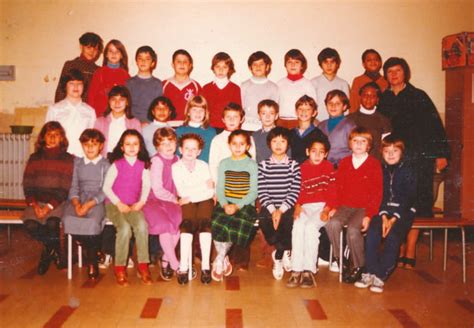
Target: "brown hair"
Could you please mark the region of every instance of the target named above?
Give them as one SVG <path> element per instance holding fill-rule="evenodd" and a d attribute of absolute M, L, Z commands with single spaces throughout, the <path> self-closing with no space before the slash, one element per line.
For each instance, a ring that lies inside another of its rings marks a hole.
<path fill-rule="evenodd" d="M 367 129 L 363 127 L 357 127 L 353 129 L 349 135 L 348 139 L 349 149 L 350 147 L 350 142 L 353 138 L 357 137 L 361 137 L 365 138 L 368 142 L 368 146 L 369 146 L 368 152 L 372 147 L 373 141 L 373 137 L 370 131 Z"/>
<path fill-rule="evenodd" d="M 60 149 L 62 152 L 66 152 L 69 144 L 64 129 L 60 123 L 56 121 L 51 121 L 44 124 L 39 134 L 35 144 L 35 152 L 41 152 L 45 149 L 46 145 L 45 136 L 47 132 L 54 131 L 59 131 L 61 137 L 60 146 L 59 144 Z"/>
<path fill-rule="evenodd" d="M 222 61 L 228 66 L 229 70 L 227 76 L 230 79 L 231 76 L 236 72 L 235 69 L 234 63 L 231 57 L 227 53 L 223 52 L 218 52 L 212 59 L 211 70 L 214 70 L 214 68 L 218 63 Z"/>
<path fill-rule="evenodd" d="M 178 55 L 183 55 L 187 57 L 190 62 L 191 65 L 189 73 L 190 75 L 193 69 L 193 59 L 189 52 L 183 49 L 179 49 L 175 51 L 172 56 L 172 62 L 173 64 L 175 60 Z"/>
<path fill-rule="evenodd" d="M 127 71 L 128 73 L 128 57 L 127 52 L 124 45 L 118 40 L 114 39 L 111 39 L 107 44 L 104 49 L 103 58 L 103 62 L 102 66 L 106 66 L 108 64 L 107 53 L 111 45 L 115 46 L 120 52 L 122 56 L 120 60 L 120 67 Z"/>
<path fill-rule="evenodd" d="M 298 99 L 295 104 L 295 110 L 299 108 L 301 106 L 305 104 L 306 104 L 313 108 L 314 111 L 317 111 L 317 105 L 315 101 L 312 97 L 305 95 L 304 95 Z"/>
<path fill-rule="evenodd" d="M 349 99 L 346 94 L 342 91 L 337 89 L 335 89 L 328 92 L 325 99 L 325 103 L 327 106 L 327 103 L 335 97 L 339 97 L 339 98 L 342 102 L 347 108 L 346 108 L 347 110 L 350 106 Z"/>
<path fill-rule="evenodd" d="M 224 117 L 226 112 L 229 111 L 234 111 L 239 112 L 239 113 L 241 117 L 241 121 L 245 116 L 245 112 L 239 104 L 233 102 L 229 102 L 224 108 L 222 114 L 222 118 Z"/>
<path fill-rule="evenodd" d="M 108 114 L 110 114 L 112 110 L 111 110 L 109 102 L 112 97 L 119 96 L 123 97 L 127 99 L 127 104 L 125 110 L 125 112 L 126 118 L 130 119 L 133 118 L 132 112 L 131 110 L 132 106 L 131 97 L 129 90 L 124 86 L 120 85 L 115 85 L 110 91 L 108 95 L 107 106 L 106 110 L 103 114 L 105 118 Z"/>
<path fill-rule="evenodd" d="M 249 57 L 247 62 L 248 64 L 249 69 L 250 68 L 254 62 L 263 59 L 264 63 L 268 66 L 266 73 L 267 77 L 271 71 L 272 60 L 271 59 L 265 52 L 261 51 L 259 51 L 252 53 Z"/>
<path fill-rule="evenodd" d="M 228 144 L 232 144 L 231 143 L 234 137 L 239 136 L 243 136 L 245 140 L 248 147 L 252 146 L 251 145 L 251 138 L 250 134 L 246 131 L 239 129 L 238 130 L 232 131 L 228 138 Z M 251 153 L 250 155 L 249 151 L 247 151 L 245 152 L 248 157 L 251 158 Z"/>
<path fill-rule="evenodd" d="M 189 139 L 194 140 L 198 142 L 198 147 L 201 151 L 204 147 L 205 143 L 203 139 L 200 135 L 193 133 L 187 133 L 179 137 L 178 143 L 179 147 L 183 147 L 184 141 Z"/>
<path fill-rule="evenodd" d="M 209 120 L 210 120 L 207 100 L 202 96 L 198 95 L 191 98 L 187 103 L 185 109 L 185 119 L 183 123 L 183 126 L 188 126 L 189 124 L 190 118 L 189 114 L 190 110 L 194 107 L 203 108 L 205 111 L 205 115 L 204 120 L 202 123 L 202 127 L 206 130 L 209 126 Z"/>
<path fill-rule="evenodd" d="M 408 83 L 411 77 L 411 71 L 409 66 L 407 62 L 404 58 L 394 57 L 390 57 L 390 58 L 386 60 L 383 66 L 383 70 L 385 79 L 387 79 L 387 75 L 388 69 L 394 66 L 400 65 L 402 69 L 404 72 L 405 83 Z"/>
<path fill-rule="evenodd" d="M 177 136 L 175 132 L 172 128 L 168 127 L 164 127 L 156 130 L 153 136 L 153 146 L 158 147 L 163 140 L 166 139 L 170 139 L 176 141 L 177 141 Z"/>
<path fill-rule="evenodd" d="M 105 143 L 105 137 L 102 132 L 97 129 L 93 129 L 89 128 L 90 129 L 85 129 L 82 133 L 79 138 L 80 143 L 86 143 L 89 141 L 96 141 L 101 144 Z"/>
<path fill-rule="evenodd" d="M 267 106 L 265 107 L 270 107 L 274 109 L 276 114 L 280 113 L 279 112 L 279 107 L 278 103 L 273 100 L 269 99 L 264 99 L 258 103 L 258 114 L 259 114 L 262 107 Z"/>
<path fill-rule="evenodd" d="M 391 134 L 382 139 L 381 146 L 381 150 L 382 150 L 387 147 L 392 146 L 393 146 L 400 149 L 403 155 L 405 151 L 405 145 L 402 139 Z"/>
<path fill-rule="evenodd" d="M 284 57 L 284 60 L 285 66 L 289 59 L 292 59 L 300 61 L 302 63 L 302 67 L 301 74 L 304 74 L 307 68 L 307 59 L 299 49 L 291 49 L 286 53 Z"/>

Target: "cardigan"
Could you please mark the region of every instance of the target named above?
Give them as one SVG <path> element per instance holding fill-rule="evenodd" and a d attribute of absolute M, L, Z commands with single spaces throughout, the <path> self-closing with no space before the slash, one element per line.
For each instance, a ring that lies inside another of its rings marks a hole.
<path fill-rule="evenodd" d="M 111 123 L 112 120 L 111 115 L 113 114 L 110 114 L 105 117 L 99 117 L 96 121 L 94 127 L 100 131 L 104 134 L 105 138 L 104 146 L 102 152 L 102 156 L 106 157 L 107 155 L 107 147 L 109 132 L 109 127 Z M 142 131 L 140 122 L 136 119 L 135 118 L 129 119 L 125 117 L 125 124 L 127 129 L 135 129 L 140 132 Z"/>
<path fill-rule="evenodd" d="M 348 140 L 350 133 L 356 126 L 354 122 L 346 117 L 345 116 L 334 129 L 330 133 L 328 129 L 328 124 L 329 120 L 325 120 L 318 125 L 318 128 L 328 137 L 329 141 L 331 147 L 328 156 L 328 160 L 333 164 L 337 165 L 340 160 L 345 157 L 350 155 L 351 151 L 348 145 Z"/>
<path fill-rule="evenodd" d="M 198 159 L 195 162 L 194 170 L 190 171 L 181 159 L 172 165 L 172 175 L 177 191 L 180 198 L 188 198 L 193 203 L 197 203 L 212 198 L 214 195 L 214 190 L 213 186 L 209 187 L 209 182 L 211 182 L 209 167 L 207 163 Z"/>

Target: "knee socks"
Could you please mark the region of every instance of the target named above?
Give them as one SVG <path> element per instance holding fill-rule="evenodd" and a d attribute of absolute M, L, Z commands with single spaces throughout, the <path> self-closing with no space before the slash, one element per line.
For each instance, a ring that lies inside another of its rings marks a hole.
<path fill-rule="evenodd" d="M 181 233 L 180 240 L 180 260 L 179 271 L 184 272 L 188 271 L 189 269 L 189 260 L 191 255 L 192 257 L 192 249 L 193 235 L 189 233 Z"/>
<path fill-rule="evenodd" d="M 201 265 L 201 269 L 204 270 L 209 270 L 210 268 L 210 260 L 211 246 L 212 238 L 211 233 L 207 232 L 201 232 L 199 235 L 200 246 L 202 258 Z"/>

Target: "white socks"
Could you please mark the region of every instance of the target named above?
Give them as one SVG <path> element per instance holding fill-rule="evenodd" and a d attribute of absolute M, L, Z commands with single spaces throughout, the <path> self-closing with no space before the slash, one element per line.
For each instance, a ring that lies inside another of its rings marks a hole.
<path fill-rule="evenodd" d="M 203 232 L 199 234 L 199 238 L 201 251 L 202 259 L 201 266 L 202 270 L 210 270 L 210 260 L 211 246 L 212 238 L 211 233 L 207 232 Z"/>
<path fill-rule="evenodd" d="M 231 242 L 223 242 L 215 241 L 214 239 L 214 244 L 216 248 L 217 254 L 216 258 L 214 259 L 218 262 L 223 262 L 226 255 L 230 248 L 231 248 L 232 244 Z"/>
<path fill-rule="evenodd" d="M 181 272 L 185 272 L 189 270 L 189 261 L 192 251 L 192 249 L 193 235 L 189 233 L 181 233 L 180 240 L 180 260 L 179 271 Z"/>

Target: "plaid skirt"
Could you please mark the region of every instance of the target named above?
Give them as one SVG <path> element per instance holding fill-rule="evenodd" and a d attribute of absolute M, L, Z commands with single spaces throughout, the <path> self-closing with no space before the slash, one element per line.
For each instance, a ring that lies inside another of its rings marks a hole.
<path fill-rule="evenodd" d="M 255 234 L 256 230 L 255 222 L 257 218 L 256 210 L 254 206 L 250 205 L 245 206 L 233 215 L 227 215 L 224 210 L 218 203 L 213 212 L 211 226 L 212 238 L 217 241 L 222 242 L 231 242 L 239 245 L 245 248 L 253 238 Z"/>

